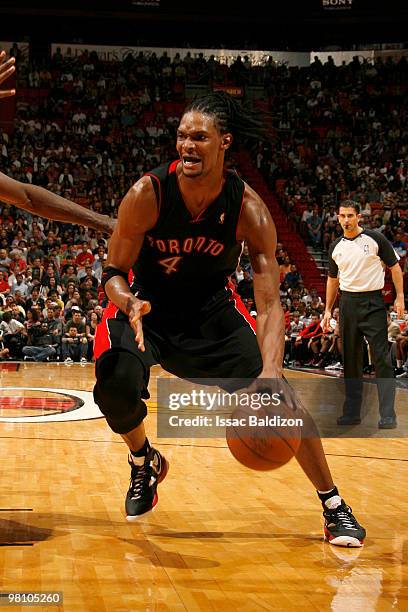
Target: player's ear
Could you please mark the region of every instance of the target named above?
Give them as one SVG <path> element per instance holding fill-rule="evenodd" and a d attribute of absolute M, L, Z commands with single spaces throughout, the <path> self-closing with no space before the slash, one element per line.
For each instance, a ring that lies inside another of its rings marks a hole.
<path fill-rule="evenodd" d="M 225 150 L 229 148 L 231 146 L 233 139 L 233 137 L 231 133 L 227 133 L 222 135 L 222 146 Z"/>

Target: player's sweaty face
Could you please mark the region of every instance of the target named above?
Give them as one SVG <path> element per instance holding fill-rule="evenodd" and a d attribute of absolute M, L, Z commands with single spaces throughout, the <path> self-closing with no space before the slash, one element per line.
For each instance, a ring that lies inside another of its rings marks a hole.
<path fill-rule="evenodd" d="M 223 156 L 222 137 L 215 125 L 214 120 L 212 116 L 195 111 L 191 111 L 183 115 L 177 133 L 177 142 L 176 146 L 182 163 L 182 168 L 185 176 L 192 177 L 201 176 L 208 173 L 219 164 L 223 164 Z"/>

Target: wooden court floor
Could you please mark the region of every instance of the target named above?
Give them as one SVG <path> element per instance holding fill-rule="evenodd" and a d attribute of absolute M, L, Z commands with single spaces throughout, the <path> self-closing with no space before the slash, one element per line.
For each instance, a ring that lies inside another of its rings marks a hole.
<path fill-rule="evenodd" d="M 174 611 L 331 610 L 337 612 L 408 610 L 408 440 L 403 437 L 346 438 L 325 440 L 325 449 L 339 489 L 368 531 L 364 549 L 340 549 L 323 542 L 321 510 L 314 490 L 294 460 L 272 472 L 252 472 L 234 461 L 223 439 L 156 439 L 154 380 L 164 372 L 153 367 L 151 411 L 147 424 L 149 438 L 170 460 L 170 473 L 159 489 L 160 500 L 156 511 L 132 525 L 124 519 L 124 501 L 129 475 L 126 448 L 121 439 L 110 432 L 103 419 L 33 422 L 49 414 L 74 413 L 75 394 L 93 390 L 93 366 L 26 363 L 1 369 L 0 417 L 26 416 L 26 422 L 0 422 L 1 458 L 0 539 L 0 591 L 5 592 L 63 591 L 64 603 L 59 609 L 70 611 Z M 406 419 L 406 394 L 398 395 L 399 419 Z M 29 389 L 67 389 L 65 395 Z"/>

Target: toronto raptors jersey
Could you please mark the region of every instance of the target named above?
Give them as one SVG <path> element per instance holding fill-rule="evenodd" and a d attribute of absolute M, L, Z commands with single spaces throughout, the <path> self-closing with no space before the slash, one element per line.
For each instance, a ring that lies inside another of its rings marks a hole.
<path fill-rule="evenodd" d="M 179 160 L 158 167 L 149 173 L 156 195 L 159 208 L 159 215 L 155 226 L 147 232 L 138 258 L 133 268 L 134 278 L 132 288 L 142 299 L 149 299 L 152 303 L 171 310 L 182 306 L 205 304 L 214 294 L 227 285 L 229 276 L 235 271 L 238 263 L 242 245 L 236 238 L 236 230 L 242 206 L 245 184 L 234 171 L 226 171 L 224 187 L 218 197 L 196 217 L 192 216 L 185 204 L 178 185 L 176 170 Z"/>

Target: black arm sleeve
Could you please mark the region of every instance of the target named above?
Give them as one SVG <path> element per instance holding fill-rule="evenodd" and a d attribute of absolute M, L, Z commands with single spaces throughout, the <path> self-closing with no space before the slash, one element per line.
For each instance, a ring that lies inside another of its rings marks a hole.
<path fill-rule="evenodd" d="M 378 255 L 383 262 L 389 267 L 391 267 L 397 263 L 399 259 L 391 244 L 387 238 L 380 232 L 376 232 L 376 236 L 375 239 L 378 245 Z"/>
<path fill-rule="evenodd" d="M 104 290 L 105 290 L 105 286 L 108 281 L 111 278 L 115 276 L 119 276 L 123 278 L 127 283 L 128 281 L 128 273 L 123 272 L 123 271 L 113 267 L 109 266 L 107 266 L 103 271 L 102 275 L 101 284 Z"/>
<path fill-rule="evenodd" d="M 337 243 L 337 241 L 330 245 L 328 253 L 328 276 L 332 278 L 337 278 L 338 276 L 338 267 L 332 256 L 333 250 Z"/>

